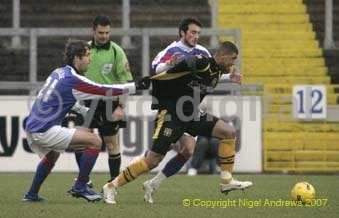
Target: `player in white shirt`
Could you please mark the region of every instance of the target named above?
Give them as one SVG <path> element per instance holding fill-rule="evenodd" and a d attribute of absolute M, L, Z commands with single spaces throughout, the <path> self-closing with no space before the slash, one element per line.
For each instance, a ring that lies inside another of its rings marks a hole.
<path fill-rule="evenodd" d="M 180 41 L 174 42 L 163 51 L 159 53 L 153 62 L 152 65 L 156 75 L 152 76 L 153 82 L 152 91 L 153 99 L 157 99 L 152 104 L 152 109 L 158 110 L 158 114 L 153 136 L 153 144 L 151 148 L 145 155 L 132 163 L 113 181 L 103 186 L 104 199 L 107 204 L 115 204 L 117 196 L 117 189 L 136 179 L 141 174 L 147 172 L 156 167 L 166 154 L 170 148 L 171 143 L 175 143 L 179 138 L 191 140 L 183 143 L 184 149 L 189 150 L 188 145 L 194 148 L 195 142 L 191 136 L 183 135 L 186 131 L 193 135 L 207 135 L 218 134 L 221 127 L 223 134 L 218 136 L 223 139 L 220 151 L 220 159 L 224 159 L 228 161 L 220 161 L 220 164 L 223 169 L 221 175 L 221 192 L 227 192 L 233 190 L 247 188 L 251 186 L 251 182 L 243 182 L 233 179 L 231 172 L 233 168 L 234 158 L 234 129 L 219 119 L 215 117 L 211 120 L 207 119 L 207 113 L 199 115 L 200 119 L 192 121 L 192 115 L 195 111 L 198 102 L 186 102 L 178 107 L 179 102 L 183 96 L 192 98 L 196 90 L 201 101 L 204 96 L 212 91 L 220 80 L 229 79 L 233 82 L 241 83 L 241 74 L 235 74 L 233 66 L 238 54 L 238 50 L 234 44 L 230 42 L 225 42 L 220 44 L 213 58 L 206 49 L 197 44 L 202 25 L 195 19 L 188 18 L 183 20 L 179 25 L 179 29 Z M 163 180 L 179 171 L 191 155 L 192 151 L 185 152 L 180 152 L 166 164 L 165 168 L 152 179 L 144 183 L 145 194 L 144 198 L 148 203 L 153 203 L 152 195 Z M 179 117 L 178 108 L 182 118 L 189 119 L 184 121 Z M 195 127 L 198 131 L 194 132 Z"/>
<path fill-rule="evenodd" d="M 198 43 L 202 25 L 199 21 L 193 18 L 184 18 L 179 25 L 179 32 L 180 40 L 173 42 L 156 56 L 152 63 L 152 67 L 157 75 L 161 73 L 161 72 L 166 71 L 172 67 L 182 59 L 198 55 L 206 57 L 211 57 L 210 52 L 203 46 Z M 180 149 L 177 155 L 170 159 L 161 171 L 158 172 L 152 179 L 148 180 L 143 183 L 143 188 L 145 191 L 144 200 L 149 203 L 154 203 L 153 196 L 155 191 L 165 179 L 174 175 L 179 172 L 192 155 L 194 151 L 196 143 L 196 137 L 193 137 L 186 133 L 179 140 Z M 223 74 L 220 80 L 223 81 L 230 81 L 229 74 Z"/>

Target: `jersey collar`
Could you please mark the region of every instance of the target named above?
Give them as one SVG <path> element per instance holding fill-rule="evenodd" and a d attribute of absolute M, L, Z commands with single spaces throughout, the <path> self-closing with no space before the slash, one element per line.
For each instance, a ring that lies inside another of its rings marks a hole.
<path fill-rule="evenodd" d="M 177 42 L 177 46 L 187 52 L 191 52 L 195 47 L 196 49 L 196 46 L 192 47 L 190 47 L 186 45 L 185 45 L 181 40 Z"/>
<path fill-rule="evenodd" d="M 66 65 L 66 67 L 70 68 L 72 74 L 73 74 L 84 75 L 78 71 L 73 65 Z"/>
<path fill-rule="evenodd" d="M 107 50 L 109 50 L 110 46 L 110 44 L 111 44 L 109 40 L 107 43 L 98 45 L 94 42 L 94 40 L 93 38 L 90 42 L 90 47 L 92 48 L 96 48 L 98 50 L 102 49 Z"/>

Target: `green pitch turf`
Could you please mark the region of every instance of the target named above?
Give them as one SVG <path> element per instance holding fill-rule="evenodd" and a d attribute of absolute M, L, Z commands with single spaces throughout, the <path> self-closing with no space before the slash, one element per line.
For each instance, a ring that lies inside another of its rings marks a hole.
<path fill-rule="evenodd" d="M 240 191 L 233 192 L 226 196 L 219 193 L 218 176 L 203 176 L 189 177 L 182 175 L 175 176 L 164 182 L 155 197 L 155 203 L 151 205 L 146 204 L 143 200 L 142 182 L 146 180 L 148 176 L 142 177 L 118 190 L 118 204 L 114 206 L 105 204 L 103 202 L 89 203 L 82 199 L 76 199 L 69 196 L 66 192 L 70 187 L 76 174 L 66 173 L 52 173 L 45 182 L 41 190 L 41 195 L 49 199 L 47 203 L 21 203 L 21 198 L 31 182 L 33 174 L 23 173 L 0 173 L 0 218 L 21 217 L 59 217 L 63 218 L 72 217 L 149 217 L 186 217 L 248 217 L 252 218 L 259 217 L 339 217 L 339 175 L 267 175 L 263 174 L 235 175 L 242 180 L 248 179 L 254 182 L 254 187 L 244 192 Z M 319 199 L 314 205 L 302 206 L 290 206 L 290 190 L 297 181 L 307 181 L 314 185 Z M 97 190 L 100 190 L 108 176 L 103 174 L 95 174 L 91 176 Z"/>

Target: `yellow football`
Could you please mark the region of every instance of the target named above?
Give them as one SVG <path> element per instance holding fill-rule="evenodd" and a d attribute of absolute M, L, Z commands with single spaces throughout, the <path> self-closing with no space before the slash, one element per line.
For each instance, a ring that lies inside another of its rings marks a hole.
<path fill-rule="evenodd" d="M 315 199 L 315 190 L 313 186 L 310 183 L 306 182 L 297 182 L 299 183 L 295 184 L 291 191 L 291 195 L 293 199 L 293 200 L 300 201 L 304 203 L 306 203 L 311 200 L 314 199 Z"/>

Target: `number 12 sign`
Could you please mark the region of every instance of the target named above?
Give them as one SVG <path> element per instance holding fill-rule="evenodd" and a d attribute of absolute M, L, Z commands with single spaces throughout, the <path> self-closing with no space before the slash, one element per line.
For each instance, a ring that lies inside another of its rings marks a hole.
<path fill-rule="evenodd" d="M 294 118 L 299 119 L 311 120 L 318 119 L 326 119 L 327 111 L 326 88 L 326 86 L 320 85 L 297 85 L 293 87 L 293 112 Z"/>

